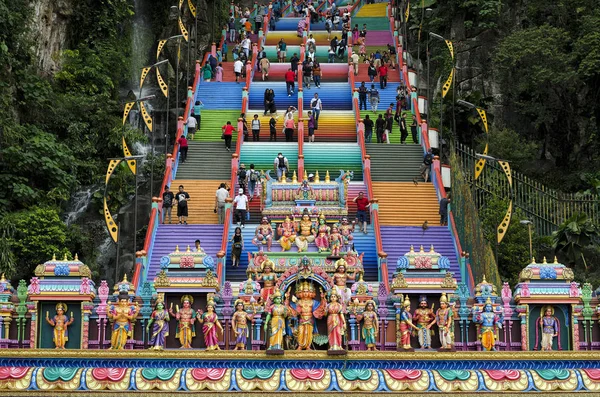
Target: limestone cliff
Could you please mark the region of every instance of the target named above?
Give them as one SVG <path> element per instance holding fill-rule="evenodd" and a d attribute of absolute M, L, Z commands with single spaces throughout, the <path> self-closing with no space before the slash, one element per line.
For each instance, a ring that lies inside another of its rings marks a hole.
<path fill-rule="evenodd" d="M 43 74 L 51 74 L 57 71 L 60 67 L 60 53 L 66 48 L 69 19 L 73 12 L 73 7 L 72 0 L 36 0 L 31 3 L 31 13 L 32 17 L 30 23 L 32 39 L 38 70 Z"/>

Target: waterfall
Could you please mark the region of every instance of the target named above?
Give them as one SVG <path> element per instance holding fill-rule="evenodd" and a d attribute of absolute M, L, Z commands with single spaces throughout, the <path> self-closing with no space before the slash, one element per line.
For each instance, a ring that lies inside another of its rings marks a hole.
<path fill-rule="evenodd" d="M 81 215 L 83 215 L 88 209 L 94 194 L 95 193 L 100 190 L 100 186 L 95 185 L 85 188 L 83 188 L 74 193 L 71 198 L 64 216 L 65 216 L 64 221 L 66 224 L 68 226 L 77 221 Z"/>
<path fill-rule="evenodd" d="M 132 37 L 131 60 L 131 74 L 130 83 L 136 95 L 139 95 L 139 85 L 141 69 L 148 64 L 150 55 L 149 52 L 154 42 L 154 36 L 150 24 L 150 11 L 147 6 L 146 0 L 134 0 L 134 13 Z"/>

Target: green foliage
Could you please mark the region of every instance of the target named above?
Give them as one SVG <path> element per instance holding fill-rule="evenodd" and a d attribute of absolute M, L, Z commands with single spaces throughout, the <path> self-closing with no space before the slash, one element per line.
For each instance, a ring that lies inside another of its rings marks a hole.
<path fill-rule="evenodd" d="M 579 263 L 583 264 L 587 271 L 588 265 L 584 255 L 583 249 L 592 246 L 598 247 L 600 232 L 597 226 L 594 225 L 585 213 L 580 213 L 573 216 L 560 225 L 558 230 L 553 233 L 553 246 L 556 252 L 562 252 L 566 254 L 566 258 L 569 264 L 573 266 Z"/>
<path fill-rule="evenodd" d="M 513 130 L 508 128 L 500 129 L 492 127 L 486 139 L 485 134 L 480 135 L 479 146 L 481 154 L 486 142 L 489 143 L 489 153 L 493 153 L 494 157 L 505 160 L 510 161 L 513 167 L 517 169 L 524 169 L 536 156 L 539 149 L 537 143 L 526 140 Z"/>

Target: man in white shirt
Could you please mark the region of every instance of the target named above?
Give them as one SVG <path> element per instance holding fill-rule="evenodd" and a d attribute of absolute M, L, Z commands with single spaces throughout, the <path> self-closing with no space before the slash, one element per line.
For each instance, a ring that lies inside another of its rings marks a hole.
<path fill-rule="evenodd" d="M 239 78 L 242 73 L 242 70 L 244 66 L 243 62 L 238 58 L 234 63 L 233 67 L 236 78 L 236 83 L 240 84 L 239 83 Z"/>
<path fill-rule="evenodd" d="M 222 182 L 216 192 L 215 199 L 215 204 L 214 211 L 218 213 L 218 218 L 219 224 L 224 224 L 225 218 L 225 208 L 226 200 L 229 196 L 229 192 L 226 188 L 226 184 Z"/>
<path fill-rule="evenodd" d="M 354 71 L 354 75 L 357 76 L 359 71 L 359 54 L 353 51 L 351 58 Z"/>
<path fill-rule="evenodd" d="M 322 104 L 321 100 L 318 95 L 318 93 L 315 93 L 313 98 L 310 103 L 311 107 L 313 111 L 315 122 L 315 129 L 318 129 L 318 121 L 320 113 L 322 109 Z"/>
<path fill-rule="evenodd" d="M 195 117 L 191 116 L 186 120 L 185 124 L 187 125 L 187 138 L 193 140 L 195 135 L 197 125 L 197 121 Z"/>
<path fill-rule="evenodd" d="M 246 58 L 249 59 L 250 49 L 252 44 L 250 38 L 245 38 L 242 42 L 242 48 L 246 55 Z"/>
<path fill-rule="evenodd" d="M 248 200 L 247 196 L 244 193 L 244 189 L 239 189 L 239 193 L 233 201 L 235 208 L 235 213 L 237 220 L 238 227 L 241 223 L 241 228 L 244 228 L 245 223 Z"/>
<path fill-rule="evenodd" d="M 307 39 L 305 48 L 307 49 L 310 48 L 311 44 L 316 48 L 316 42 L 312 34 L 310 34 L 308 39 Z"/>

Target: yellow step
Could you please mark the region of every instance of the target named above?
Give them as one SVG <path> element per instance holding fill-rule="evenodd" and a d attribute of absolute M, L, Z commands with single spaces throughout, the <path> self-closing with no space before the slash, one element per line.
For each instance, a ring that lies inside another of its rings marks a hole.
<path fill-rule="evenodd" d="M 174 193 L 178 191 L 178 186 L 183 184 L 185 193 L 186 191 L 190 196 L 190 200 L 188 203 L 188 224 L 218 224 L 218 218 L 214 211 L 215 193 L 221 183 L 225 183 L 229 184 L 230 181 L 212 180 L 173 180 L 170 186 Z M 172 220 L 176 223 L 176 206 L 172 211 Z"/>
<path fill-rule="evenodd" d="M 426 219 L 431 226 L 439 225 L 439 205 L 434 187 L 431 183 L 420 183 L 417 185 L 411 182 L 373 182 L 373 195 L 379 202 L 379 220 L 382 225 L 415 226 L 422 225 Z"/>

